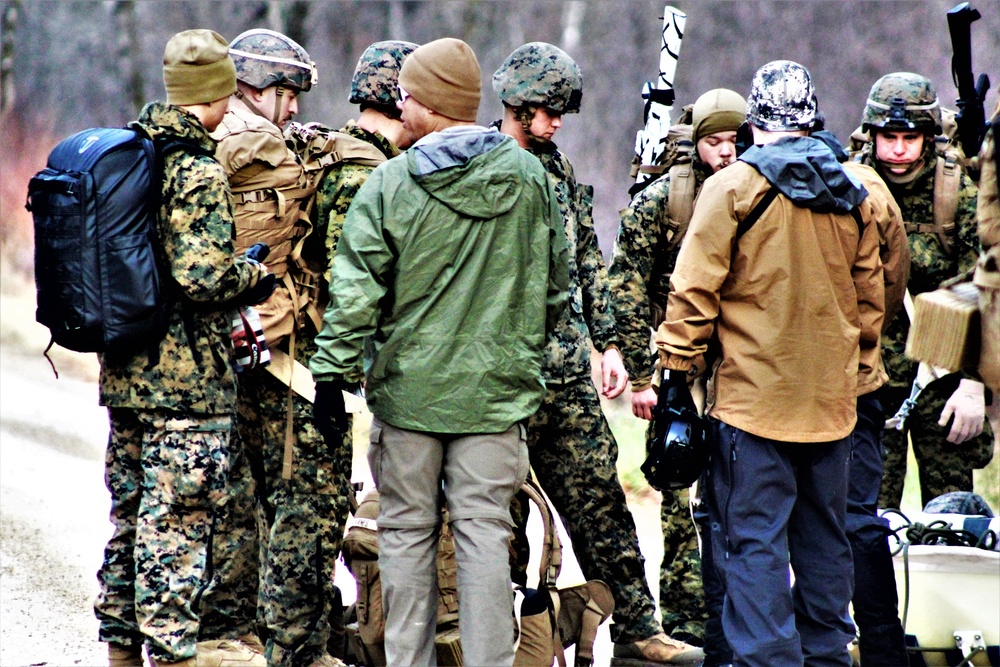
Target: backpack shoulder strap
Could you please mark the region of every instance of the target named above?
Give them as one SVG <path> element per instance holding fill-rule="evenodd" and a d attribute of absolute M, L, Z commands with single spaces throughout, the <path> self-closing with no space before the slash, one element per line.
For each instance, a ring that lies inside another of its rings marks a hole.
<path fill-rule="evenodd" d="M 778 195 L 780 190 L 775 186 L 771 185 L 769 189 L 743 220 L 739 221 L 737 227 L 735 241 L 738 241 L 745 233 L 751 229 Z"/>
<path fill-rule="evenodd" d="M 933 214 L 936 231 L 946 252 L 950 255 L 952 251 L 952 240 L 955 234 L 956 226 L 955 218 L 957 213 L 961 175 L 961 170 L 957 161 L 951 156 L 946 155 L 937 157 L 933 198 L 934 208 Z"/>
<path fill-rule="evenodd" d="M 693 162 L 689 161 L 673 165 L 669 170 L 669 187 L 667 208 L 668 218 L 673 235 L 668 242 L 668 250 L 672 250 L 680 244 L 690 223 L 693 213 L 696 184 Z"/>

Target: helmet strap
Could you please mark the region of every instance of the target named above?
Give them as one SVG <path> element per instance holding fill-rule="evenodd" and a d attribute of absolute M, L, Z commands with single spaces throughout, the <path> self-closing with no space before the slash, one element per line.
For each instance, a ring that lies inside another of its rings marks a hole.
<path fill-rule="evenodd" d="M 537 136 L 530 131 L 530 127 L 539 106 L 528 104 L 514 108 L 514 113 L 515 117 L 521 125 L 525 138 L 529 146 L 537 148 L 543 147 L 548 145 L 550 141 Z"/>
<path fill-rule="evenodd" d="M 281 111 L 281 102 L 284 91 L 284 86 L 278 85 L 275 92 L 275 98 L 272 122 L 275 126 L 279 126 L 280 115 Z"/>
<path fill-rule="evenodd" d="M 241 100 L 248 109 L 257 115 L 268 120 L 268 116 L 241 91 L 237 90 L 234 94 L 234 96 Z"/>

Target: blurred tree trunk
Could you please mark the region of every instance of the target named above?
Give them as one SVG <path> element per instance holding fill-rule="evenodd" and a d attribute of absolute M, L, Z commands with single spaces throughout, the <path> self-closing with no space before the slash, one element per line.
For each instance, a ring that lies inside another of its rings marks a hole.
<path fill-rule="evenodd" d="M 293 2 L 286 2 L 279 0 L 270 0 L 268 4 L 268 16 L 267 21 L 270 29 L 286 35 L 304 47 L 308 40 L 308 32 L 306 28 L 310 2 L 306 0 L 297 0 Z"/>
<path fill-rule="evenodd" d="M 388 20 L 387 24 L 388 32 L 388 38 L 394 40 L 406 40 L 406 22 L 402 0 L 389 0 L 388 5 Z"/>
<path fill-rule="evenodd" d="M 581 32 L 581 28 L 586 7 L 586 3 L 580 0 L 572 0 L 564 5 L 562 14 L 563 24 L 561 39 L 561 48 L 565 51 L 571 54 L 576 51 L 580 42 Z"/>
<path fill-rule="evenodd" d="M 136 9 L 134 0 L 123 0 L 114 3 L 113 10 L 117 31 L 119 72 L 122 81 L 126 82 L 126 94 L 135 116 L 139 114 L 145 102 L 143 69 L 142 65 L 143 61 L 137 31 Z"/>
<path fill-rule="evenodd" d="M 0 60 L 0 114 L 12 105 L 15 99 L 15 92 L 13 71 L 14 39 L 20 5 L 20 0 L 11 0 L 4 5 L 2 15 L 0 19 Z"/>

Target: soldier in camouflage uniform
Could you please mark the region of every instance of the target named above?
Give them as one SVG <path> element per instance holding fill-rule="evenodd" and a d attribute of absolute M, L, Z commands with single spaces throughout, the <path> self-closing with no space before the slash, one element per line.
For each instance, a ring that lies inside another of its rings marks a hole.
<path fill-rule="evenodd" d="M 651 420 L 657 396 L 653 383 L 655 357 L 650 349 L 650 329 L 658 326 L 665 309 L 669 280 L 688 220 L 670 220 L 671 171 L 667 170 L 664 175 L 646 186 L 621 213 L 621 222 L 608 275 L 622 347 L 631 375 L 632 407 L 635 417 Z M 705 607 L 698 542 L 689 504 L 689 489 L 664 494 L 661 510 L 664 556 L 660 572 L 660 605 L 663 624 L 672 634 L 692 637 L 691 641 L 705 641 L 706 664 L 724 664 L 731 661 L 731 653 L 725 644 L 717 614 L 706 638 L 706 624 L 713 621 Z M 692 205 L 706 178 L 736 160 L 736 130 L 745 120 L 746 101 L 737 92 L 716 88 L 701 95 L 692 107 L 692 141 L 695 145 L 690 167 L 695 182 L 690 194 Z M 711 567 L 710 554 L 706 554 L 705 567 Z"/>
<path fill-rule="evenodd" d="M 907 285 L 910 296 L 936 289 L 943 282 L 971 269 L 977 261 L 979 245 L 976 236 L 976 187 L 965 173 L 959 174 L 956 210 L 953 233 L 937 228 L 934 219 L 935 182 L 940 177 L 934 137 L 941 129 L 941 112 L 933 85 L 926 77 L 901 71 L 883 76 L 871 87 L 861 126 L 872 136 L 858 160 L 873 167 L 887 184 L 901 211 L 907 232 L 912 264 Z M 992 454 L 991 434 L 984 427 L 984 385 L 965 373 L 951 373 L 932 381 L 922 390 L 901 431 L 890 427 L 884 432 L 885 462 L 878 507 L 900 507 L 906 468 L 907 435 L 912 443 L 919 470 L 922 505 L 944 492 L 973 490 L 972 468 L 985 466 Z M 889 381 L 879 391 L 879 399 L 887 418 L 893 416 L 911 393 L 911 387 L 917 375 L 918 364 L 904 355 L 910 317 L 902 309 L 887 326 L 882 338 L 882 354 Z"/>
<path fill-rule="evenodd" d="M 329 447 L 312 423 L 310 399 L 290 390 L 288 384 L 271 373 L 272 367 L 248 369 L 241 371 L 238 433 L 248 453 L 256 480 L 262 530 L 259 567 L 240 567 L 254 561 L 244 555 L 256 548 L 248 542 L 233 545 L 230 561 L 221 563 L 228 589 L 257 601 L 268 664 L 286 667 L 331 667 L 340 663 L 326 653 L 330 630 L 329 619 L 336 597 L 333 579 L 349 505 L 345 489 L 350 480 L 351 454 L 349 433 Z M 272 248 L 267 262 L 280 280 L 275 295 L 259 310 L 265 335 L 274 355 L 282 353 L 293 361 L 308 358 L 315 350 L 314 340 L 321 314 L 319 276 L 322 271 L 322 251 L 310 250 L 307 223 L 299 217 L 300 202 L 292 202 L 305 184 L 305 175 L 296 155 L 287 147 L 281 130 L 298 111 L 297 95 L 310 90 L 316 79 L 316 70 L 306 51 L 290 37 L 269 30 L 257 29 L 241 33 L 231 44 L 239 89 L 214 137 L 219 141 L 217 157 L 229 176 L 236 201 L 236 246 L 243 249 L 264 238 Z M 290 256 L 301 242 L 301 257 Z M 283 208 L 273 192 L 283 193 Z M 309 378 L 305 367 L 296 370 Z M 254 595 L 259 576 L 259 597 Z"/>
<path fill-rule="evenodd" d="M 349 102 L 360 106 L 360 113 L 357 119 L 348 121 L 339 131 L 369 143 L 381 151 L 388 160 L 410 145 L 411 140 L 403 128 L 397 103 L 399 99 L 398 74 L 403 61 L 418 45 L 411 42 L 391 40 L 376 42 L 367 47 L 359 59 L 352 81 Z M 342 161 L 324 175 L 317 189 L 314 219 L 316 223 L 319 237 L 325 239 L 326 277 L 329 282 L 330 268 L 347 210 L 356 193 L 374 168 L 370 165 Z M 348 380 L 357 381 L 362 380 L 361 374 Z"/>
<path fill-rule="evenodd" d="M 578 184 L 569 161 L 551 141 L 565 114 L 579 111 L 583 81 L 579 66 L 564 52 L 550 44 L 535 42 L 518 47 L 493 75 L 493 85 L 505 108 L 500 129 L 541 160 L 555 188 L 570 249 L 570 308 L 549 339 L 543 374 L 547 389 L 542 405 L 527 424 L 531 466 L 565 524 L 585 577 L 607 581 L 615 598 L 612 633 L 615 644 L 613 664 L 630 664 L 637 659 L 646 664 L 697 664 L 703 657 L 702 651 L 663 634 L 647 584 L 635 527 L 616 473 L 617 446 L 600 406 L 600 398 L 591 379 L 590 342 L 602 353 L 602 394 L 611 399 L 624 392 L 627 376 L 619 350 L 604 265 L 591 216 L 592 187 Z"/>
<path fill-rule="evenodd" d="M 101 356 L 100 402 L 108 408 L 111 427 L 106 459 L 106 479 L 112 500 L 111 520 L 115 528 L 98 575 L 100 590 L 95 606 L 102 641 L 108 642 L 111 667 L 140 667 L 143 643 L 153 665 L 237 664 L 263 666 L 266 662 L 237 641 L 223 641 L 225 636 L 205 637 L 198 625 L 213 611 L 204 594 L 210 579 L 216 535 L 224 534 L 227 505 L 233 501 L 229 478 L 242 475 L 246 462 L 232 433 L 237 391 L 233 349 L 229 338 L 233 306 L 264 301 L 274 288 L 274 279 L 263 266 L 234 255 L 231 198 L 224 172 L 213 158 L 180 150 L 165 158 L 158 236 L 178 292 L 167 333 L 152 349 L 126 354 L 107 353 Z M 145 107 L 135 125 L 154 138 L 183 139 L 211 153 L 216 147 L 209 134 L 220 122 L 236 86 L 234 66 L 224 38 L 209 30 L 189 30 L 176 35 L 167 43 L 163 61 L 167 103 L 153 102 Z M 216 628 L 232 638 L 247 628 Z"/>

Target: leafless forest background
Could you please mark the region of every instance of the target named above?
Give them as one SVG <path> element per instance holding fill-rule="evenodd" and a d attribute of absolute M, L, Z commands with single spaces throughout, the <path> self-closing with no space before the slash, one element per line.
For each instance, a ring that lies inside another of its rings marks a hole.
<path fill-rule="evenodd" d="M 357 111 L 347 103 L 351 75 L 358 56 L 369 43 L 383 39 L 405 39 L 420 43 L 445 36 L 461 37 L 475 48 L 484 74 L 484 99 L 478 120 L 484 124 L 500 116 L 501 108 L 490 87 L 490 77 L 509 52 L 524 42 L 539 40 L 558 44 L 582 66 L 586 82 L 581 114 L 568 117 L 556 140 L 574 163 L 580 181 L 595 184 L 597 228 L 604 253 L 609 254 L 618 225 L 617 211 L 627 203 L 628 169 L 636 133 L 642 122 L 641 85 L 656 76 L 663 1 L 657 0 L 514 0 L 378 1 L 146 0 L 142 1 L 6 0 L 0 3 L 2 46 L 0 53 L 0 253 L 6 271 L 30 275 L 32 264 L 31 221 L 23 207 L 27 181 L 43 165 L 48 151 L 63 136 L 93 126 L 118 126 L 135 117 L 143 102 L 164 97 L 160 69 L 163 46 L 171 34 L 187 28 L 210 27 L 230 39 L 248 28 L 265 27 L 283 31 L 304 45 L 319 67 L 320 84 L 301 98 L 299 119 L 339 126 Z M 674 0 L 671 4 L 688 14 L 676 80 L 678 106 L 692 102 L 702 91 L 727 86 L 745 95 L 755 68 L 779 57 L 802 63 L 812 72 L 829 127 L 844 141 L 858 122 L 869 87 L 883 73 L 904 70 L 925 74 L 935 81 L 943 104 L 953 108 L 957 93 L 950 71 L 951 48 L 945 14 L 957 0 Z M 984 17 L 973 25 L 973 63 L 976 73 L 987 72 L 995 84 L 987 99 L 987 113 L 995 105 L 1000 84 L 1000 0 L 972 0 Z"/>

